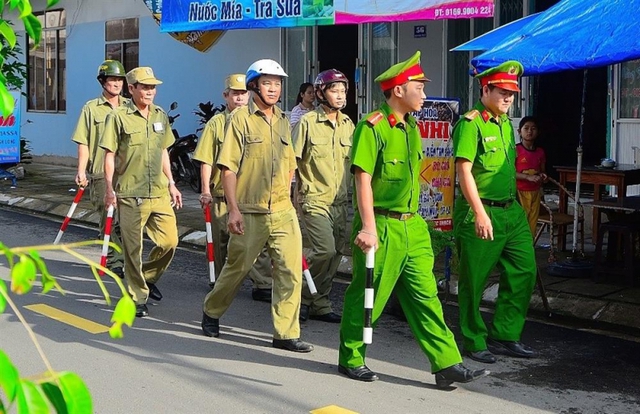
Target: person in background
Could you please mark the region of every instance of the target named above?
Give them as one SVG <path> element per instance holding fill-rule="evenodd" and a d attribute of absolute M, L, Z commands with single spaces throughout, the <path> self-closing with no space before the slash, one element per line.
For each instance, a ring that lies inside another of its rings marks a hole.
<path fill-rule="evenodd" d="M 297 124 L 302 116 L 315 108 L 314 104 L 315 100 L 315 96 L 314 87 L 312 83 L 306 82 L 300 85 L 299 91 L 296 100 L 296 105 L 291 111 L 289 118 L 290 124 L 292 128 Z"/>
<path fill-rule="evenodd" d="M 539 214 L 541 197 L 542 196 L 541 189 L 542 183 L 547 180 L 546 171 L 546 158 L 544 150 L 535 144 L 539 131 L 538 122 L 536 118 L 532 116 L 526 116 L 521 119 L 518 130 L 521 140 L 516 146 L 516 167 L 517 189 L 518 200 L 526 213 L 532 236 L 535 237 L 537 222 Z"/>

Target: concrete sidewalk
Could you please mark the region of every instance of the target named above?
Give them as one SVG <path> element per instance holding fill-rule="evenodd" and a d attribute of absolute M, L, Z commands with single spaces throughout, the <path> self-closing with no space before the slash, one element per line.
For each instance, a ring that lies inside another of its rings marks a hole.
<path fill-rule="evenodd" d="M 631 288 L 618 284 L 596 284 L 590 279 L 565 278 L 546 275 L 548 249 L 538 247 L 536 252 L 550 306 L 555 316 L 579 320 L 582 325 L 588 327 L 594 324 L 629 330 L 637 333 L 640 328 L 640 288 Z M 16 188 L 11 188 L 11 180 L 0 181 L 0 207 L 8 207 L 49 216 L 61 221 L 67 213 L 77 190 L 74 182 L 75 168 L 38 162 L 25 165 L 26 174 L 24 179 L 19 180 Z M 198 195 L 188 187 L 178 185 L 184 197 L 184 207 L 176 212 L 181 245 L 203 251 L 206 244 L 206 236 L 204 230 L 204 217 L 198 201 Z M 98 216 L 92 209 L 87 193 L 75 211 L 72 222 L 97 227 Z M 493 275 L 484 294 L 484 301 L 489 308 L 496 300 L 498 275 Z M 351 276 L 351 256 L 346 254 L 338 271 L 339 277 L 349 280 Z M 542 315 L 546 313 L 537 287 L 531 305 L 531 311 Z M 437 279 L 442 277 L 444 262 L 438 259 L 435 270 Z M 455 274 L 451 284 L 452 300 L 456 300 L 457 286 Z M 587 250 L 593 251 L 591 240 L 587 238 L 586 243 Z M 203 279 L 206 272 L 206 264 L 203 258 Z M 539 245 L 543 246 L 549 242 L 542 239 Z M 11 244 L 8 240 L 2 241 Z M 42 242 L 54 242 L 46 240 Z"/>

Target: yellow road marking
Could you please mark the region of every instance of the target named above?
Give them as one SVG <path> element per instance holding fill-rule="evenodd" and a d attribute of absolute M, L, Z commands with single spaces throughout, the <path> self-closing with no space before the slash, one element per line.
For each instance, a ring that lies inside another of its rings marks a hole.
<path fill-rule="evenodd" d="M 72 314 L 55 308 L 45 304 L 36 304 L 25 306 L 25 308 L 45 316 L 93 334 L 98 334 L 108 332 L 109 327 L 102 325 L 81 317 Z"/>
<path fill-rule="evenodd" d="M 359 413 L 334 405 L 324 407 L 320 408 L 310 411 L 310 414 L 359 414 Z"/>

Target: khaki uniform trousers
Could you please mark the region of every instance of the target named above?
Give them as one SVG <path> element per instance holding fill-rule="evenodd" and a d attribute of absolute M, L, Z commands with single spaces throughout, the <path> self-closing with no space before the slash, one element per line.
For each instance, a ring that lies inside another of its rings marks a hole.
<path fill-rule="evenodd" d="M 212 235 L 215 261 L 214 262 L 216 277 L 221 274 L 222 269 L 227 257 L 227 253 L 229 238 L 227 223 L 227 207 L 222 197 L 214 197 L 212 204 Z M 272 271 L 271 261 L 266 246 L 265 246 L 250 271 L 248 275 L 253 284 L 253 287 L 259 289 L 271 289 L 272 283 L 271 275 Z"/>
<path fill-rule="evenodd" d="M 531 191 L 526 191 L 518 190 L 517 192 L 518 200 L 522 207 L 525 212 L 531 231 L 533 237 L 535 237 L 536 232 L 537 222 L 539 214 L 541 198 L 541 190 Z"/>
<path fill-rule="evenodd" d="M 103 240 L 107 216 L 107 211 L 104 202 L 105 189 L 106 187 L 104 177 L 92 178 L 90 184 L 90 200 L 96 212 L 100 214 L 99 228 L 100 228 L 99 238 Z M 111 269 L 119 267 L 124 268 L 124 258 L 122 252 L 118 252 L 109 246 L 107 260 L 107 268 Z M 122 248 L 119 223 L 118 214 L 114 214 L 110 237 L 110 241 Z"/>
<path fill-rule="evenodd" d="M 302 281 L 302 244 L 300 228 L 294 208 L 292 207 L 283 211 L 267 214 L 243 213 L 243 219 L 245 231 L 243 235 L 230 234 L 227 260 L 214 287 L 205 298 L 203 310 L 209 317 L 219 319 L 228 309 L 241 286 L 243 280 L 266 243 L 273 265 L 273 284 L 271 309 L 274 327 L 274 339 L 294 339 L 300 337 L 299 315 Z"/>
<path fill-rule="evenodd" d="M 178 244 L 178 237 L 176 217 L 171 204 L 171 199 L 169 194 L 158 198 L 118 198 L 118 209 L 125 260 L 125 278 L 131 295 L 136 304 L 143 304 L 147 302 L 149 291 L 147 283 L 156 283 L 170 264 Z M 148 255 L 148 260 L 143 262 L 142 258 L 143 246 L 143 234 L 144 230 L 155 245 Z"/>
<path fill-rule="evenodd" d="M 341 260 L 343 251 L 347 241 L 346 237 L 347 205 L 316 206 L 302 205 L 302 218 L 312 247 L 306 257 L 310 272 L 318 291 L 316 295 L 311 295 L 305 280 L 303 279 L 302 304 L 309 306 L 311 315 L 323 315 L 332 312 L 332 306 L 329 296 L 334 278 Z"/>

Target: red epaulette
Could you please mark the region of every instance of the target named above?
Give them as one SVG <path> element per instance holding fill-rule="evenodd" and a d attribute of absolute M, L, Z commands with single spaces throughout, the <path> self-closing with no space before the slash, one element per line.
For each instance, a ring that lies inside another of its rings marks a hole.
<path fill-rule="evenodd" d="M 380 120 L 384 119 L 384 115 L 381 111 L 376 111 L 371 114 L 366 120 L 370 125 L 375 126 Z"/>

